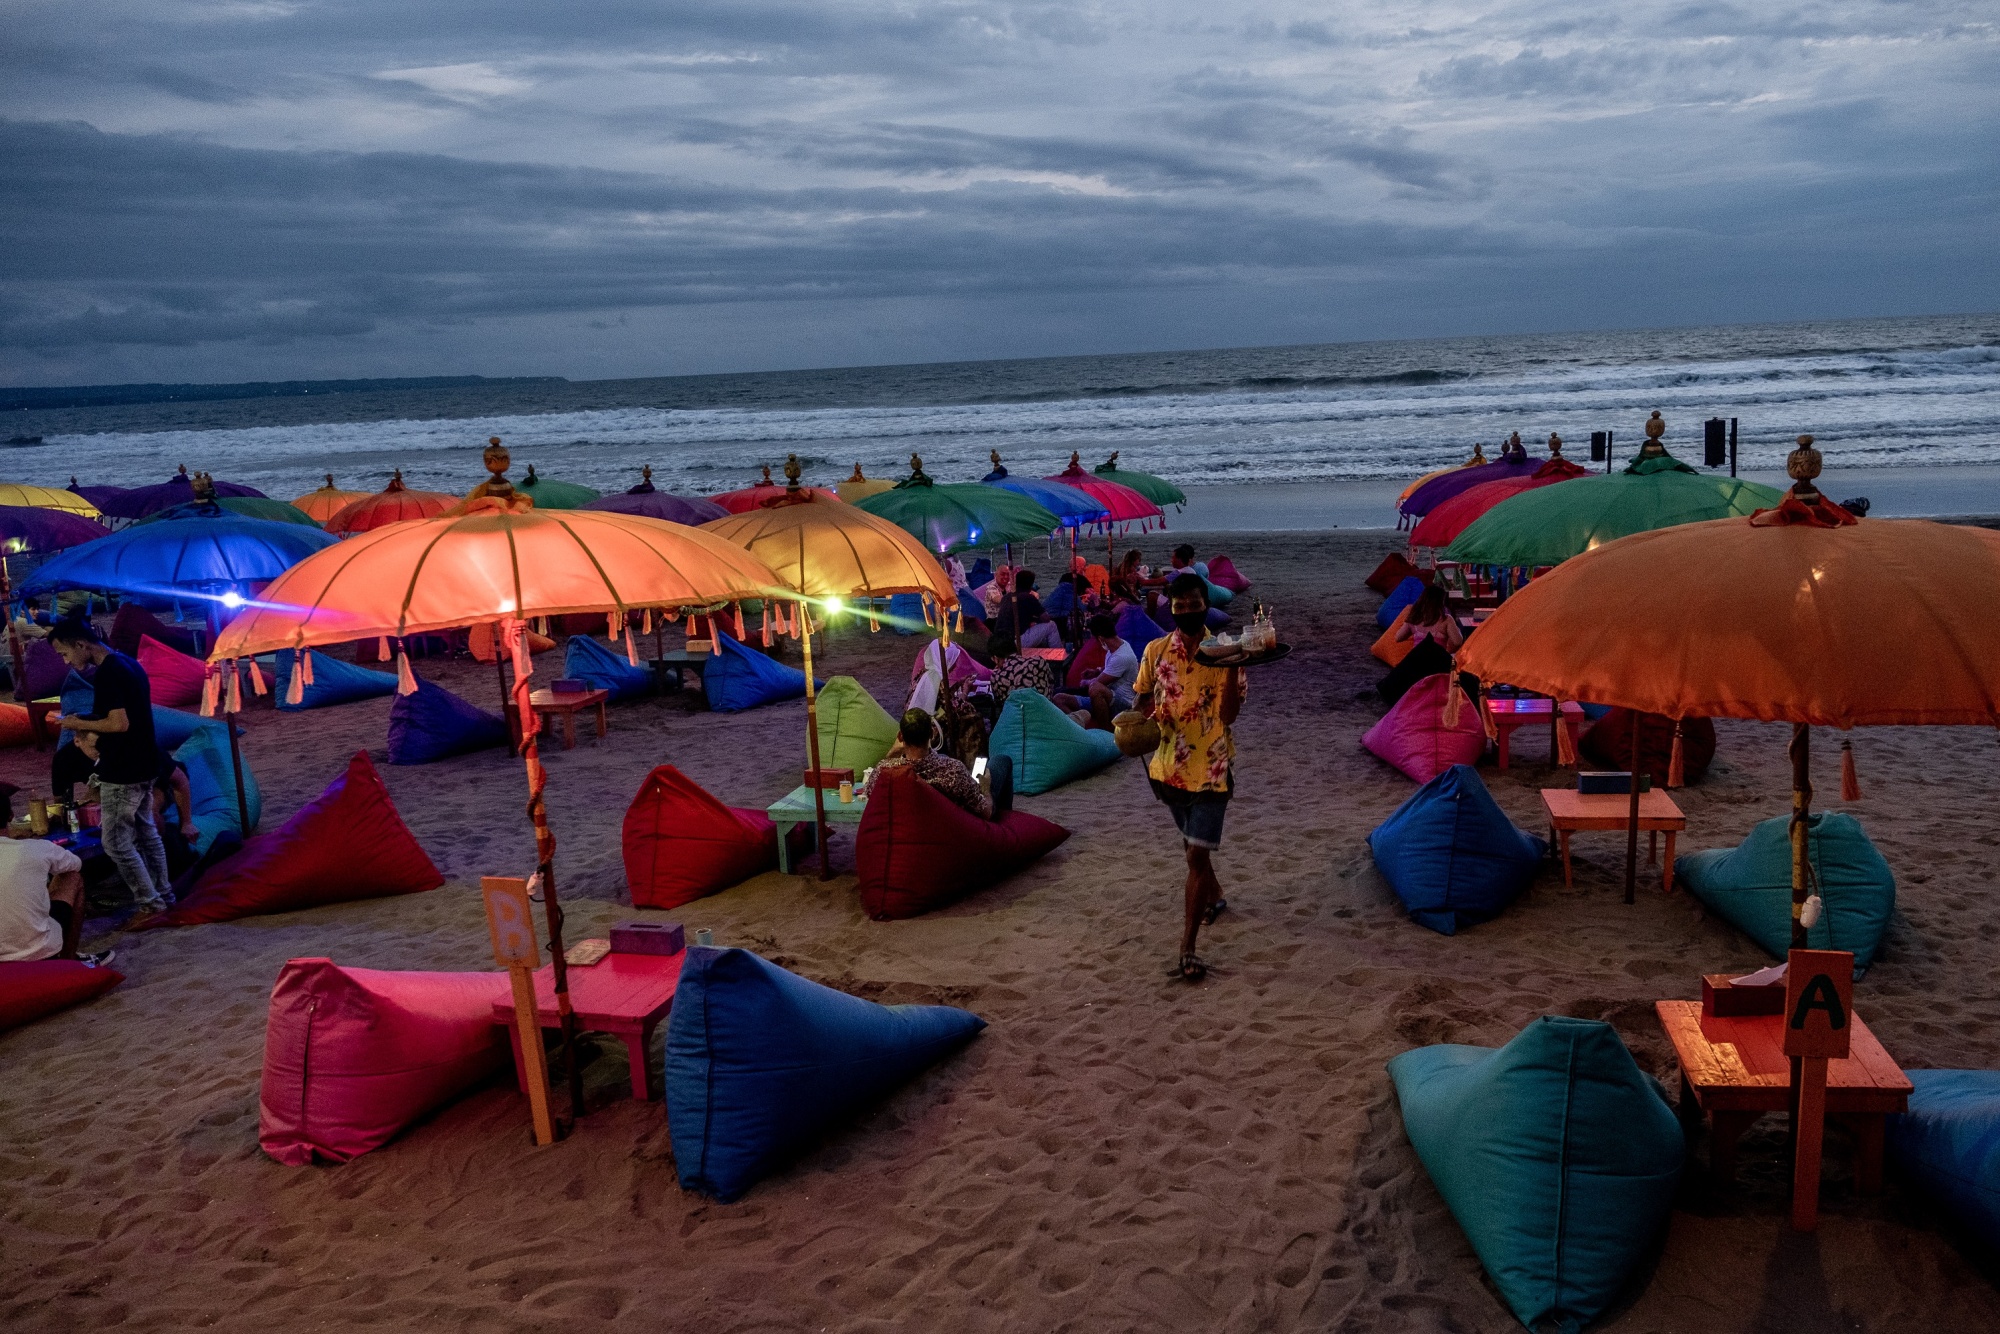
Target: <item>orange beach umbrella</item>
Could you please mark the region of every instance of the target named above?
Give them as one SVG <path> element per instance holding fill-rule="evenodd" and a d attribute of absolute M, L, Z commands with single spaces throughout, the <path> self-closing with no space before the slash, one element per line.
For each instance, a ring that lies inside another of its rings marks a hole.
<path fill-rule="evenodd" d="M 336 514 L 350 504 L 368 497 L 371 493 L 346 490 L 335 486 L 332 474 L 328 473 L 323 486 L 296 498 L 290 503 L 322 526 Z"/>

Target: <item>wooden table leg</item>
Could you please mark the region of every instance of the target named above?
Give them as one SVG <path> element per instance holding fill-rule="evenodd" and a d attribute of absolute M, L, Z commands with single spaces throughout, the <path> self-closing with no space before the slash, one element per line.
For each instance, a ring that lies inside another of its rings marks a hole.
<path fill-rule="evenodd" d="M 1718 1184 L 1728 1184 L 1734 1181 L 1735 1154 L 1738 1141 L 1761 1114 L 1755 1112 L 1719 1110 L 1711 1113 L 1710 1162 L 1711 1174 Z"/>
<path fill-rule="evenodd" d="M 1565 888 L 1573 888 L 1573 881 L 1571 855 L 1571 831 L 1565 828 L 1558 831 L 1561 857 L 1563 866 Z"/>
<path fill-rule="evenodd" d="M 1658 859 L 1659 830 L 1648 830 L 1648 864 L 1656 864 Z"/>
<path fill-rule="evenodd" d="M 1513 728 L 1508 724 L 1497 724 L 1496 729 L 1496 754 L 1497 770 L 1504 772 L 1508 770 L 1510 759 L 1510 740 Z"/>
<path fill-rule="evenodd" d="M 1674 884 L 1677 832 L 1669 829 L 1666 833 L 1665 859 L 1663 870 L 1663 888 L 1666 895 L 1671 896 L 1674 892 Z"/>
<path fill-rule="evenodd" d="M 626 1032 L 622 1035 L 627 1049 L 633 1099 L 641 1102 L 650 1101 L 648 1057 L 650 1025 L 643 1025 L 638 1032 Z"/>
<path fill-rule="evenodd" d="M 1851 1114 L 1842 1118 L 1854 1137 L 1856 1145 L 1855 1179 L 1858 1189 L 1874 1194 L 1882 1190 L 1886 1117 L 1881 1114 Z"/>
<path fill-rule="evenodd" d="M 791 874 L 789 851 L 789 834 L 798 825 L 796 821 L 778 822 L 775 827 L 778 841 L 778 856 L 780 874 Z"/>
<path fill-rule="evenodd" d="M 573 749 L 576 742 L 575 719 L 576 709 L 572 708 L 564 711 L 565 740 L 564 749 Z"/>
<path fill-rule="evenodd" d="M 606 734 L 608 724 L 606 706 L 605 702 L 601 701 L 596 705 L 596 725 L 598 738 L 603 738 Z"/>

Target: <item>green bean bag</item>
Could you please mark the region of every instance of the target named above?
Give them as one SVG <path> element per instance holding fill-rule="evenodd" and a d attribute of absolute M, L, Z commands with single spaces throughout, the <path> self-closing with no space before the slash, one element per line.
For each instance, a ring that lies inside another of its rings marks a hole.
<path fill-rule="evenodd" d="M 857 775 L 882 761 L 897 738 L 898 724 L 856 680 L 848 675 L 831 678 L 816 697 L 820 762 L 828 769 L 851 768 Z M 810 767 L 811 753 L 808 747 L 806 765 Z"/>
<path fill-rule="evenodd" d="M 1509 1309 L 1530 1329 L 1577 1330 L 1606 1311 L 1665 1227 L 1685 1151 L 1681 1129 L 1657 1084 L 1640 1070 L 1614 1029 L 1602 1022 L 1553 1016 L 1535 1020 L 1502 1049 L 1441 1044 L 1407 1051 L 1388 1062 L 1408 1138 Z"/>
<path fill-rule="evenodd" d="M 1808 933 L 1808 948 L 1854 952 L 1856 976 L 1863 974 L 1877 953 L 1895 905 L 1894 874 L 1853 816 L 1833 811 L 1808 817 L 1808 854 L 1823 903 L 1822 915 Z M 1791 944 L 1791 854 L 1788 816 L 1760 822 L 1737 848 L 1698 851 L 1676 858 L 1675 879 L 1707 907 L 1736 926 L 1774 956 L 1784 959 Z"/>
<path fill-rule="evenodd" d="M 1113 734 L 1082 728 L 1047 697 L 1033 690 L 1010 691 L 989 739 L 989 754 L 1012 757 L 1015 792 L 1032 795 L 1043 793 L 1096 772 L 1121 758 Z"/>

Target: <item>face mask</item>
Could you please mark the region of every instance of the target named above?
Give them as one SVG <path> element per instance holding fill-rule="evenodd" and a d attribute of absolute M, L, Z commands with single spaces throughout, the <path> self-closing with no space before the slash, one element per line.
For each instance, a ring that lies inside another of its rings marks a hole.
<path fill-rule="evenodd" d="M 1200 637 L 1206 629 L 1206 611 L 1195 611 L 1193 612 L 1178 612 L 1173 614 L 1173 621 L 1180 631 L 1192 637 Z"/>

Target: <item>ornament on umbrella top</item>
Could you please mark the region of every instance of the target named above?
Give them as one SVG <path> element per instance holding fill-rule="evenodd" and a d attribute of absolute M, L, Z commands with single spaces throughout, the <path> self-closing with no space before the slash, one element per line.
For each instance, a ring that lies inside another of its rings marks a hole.
<path fill-rule="evenodd" d="M 1809 434 L 1801 434 L 1796 439 L 1797 447 L 1787 457 L 1786 469 L 1788 476 L 1794 479 L 1793 494 L 1803 499 L 1817 497 L 1819 493 L 1813 482 L 1822 472 L 1823 455 L 1813 447 L 1814 437 Z"/>
<path fill-rule="evenodd" d="M 1552 432 L 1548 440 L 1548 450 L 1552 458 L 1560 458 L 1563 442 L 1559 434 Z"/>
<path fill-rule="evenodd" d="M 1661 415 L 1660 411 L 1656 409 L 1651 414 L 1644 426 L 1646 440 L 1639 452 L 1639 458 L 1650 458 L 1659 457 L 1667 453 L 1662 438 L 1666 430 L 1666 424 Z"/>

